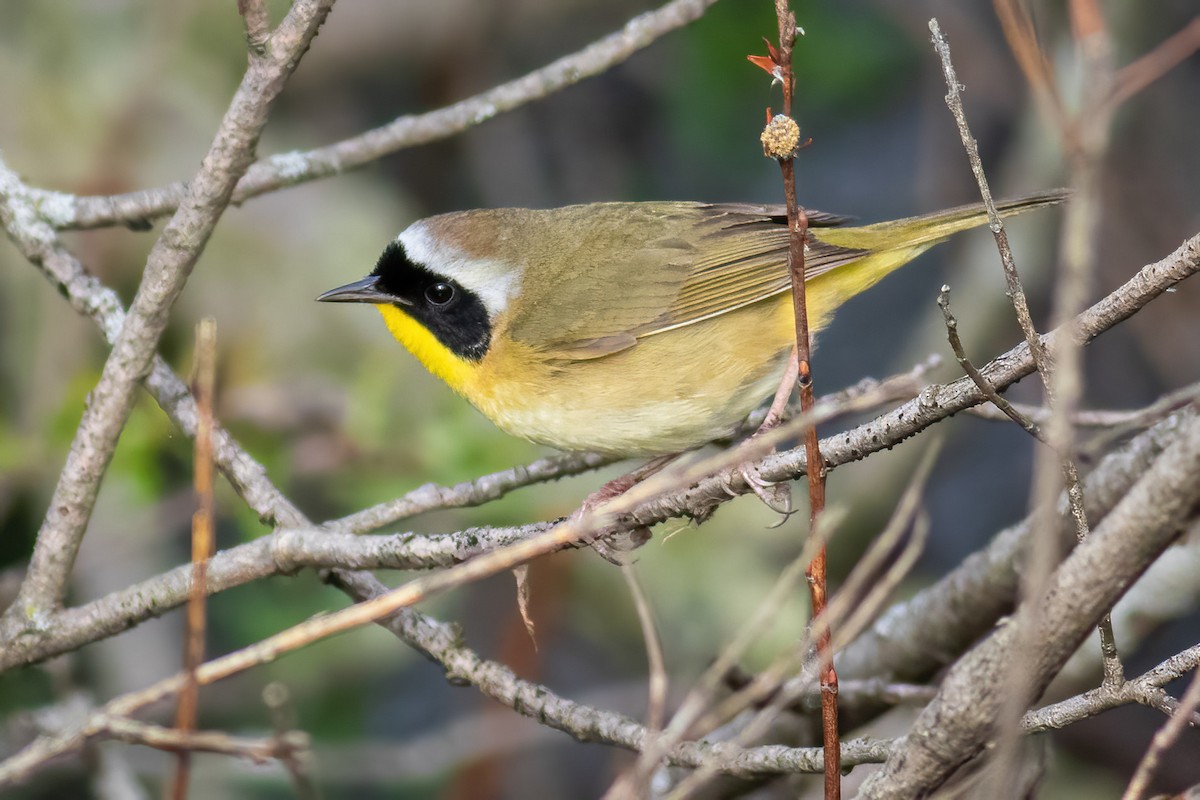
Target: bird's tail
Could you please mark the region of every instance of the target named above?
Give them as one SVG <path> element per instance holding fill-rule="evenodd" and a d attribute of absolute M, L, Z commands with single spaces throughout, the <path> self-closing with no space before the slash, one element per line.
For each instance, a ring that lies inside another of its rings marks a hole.
<path fill-rule="evenodd" d="M 816 275 L 806 282 L 810 324 L 813 330 L 819 330 L 841 304 L 870 287 L 926 250 L 956 233 L 986 224 L 988 220 L 986 210 L 981 202 L 914 217 L 862 226 L 822 228 L 813 234 L 823 243 L 859 251 L 861 255 Z M 1069 196 L 1066 190 L 1051 190 L 996 204 L 1002 218 L 1032 209 L 1061 203 Z"/>
<path fill-rule="evenodd" d="M 935 244 L 956 233 L 986 224 L 988 220 L 986 209 L 982 203 L 974 203 L 919 216 L 855 227 L 822 229 L 820 239 L 832 244 L 876 251 Z M 1063 203 L 1069 195 L 1069 190 L 1057 189 L 1032 194 L 1016 199 L 997 203 L 997 210 L 1001 217 L 1009 217 L 1029 210 Z"/>

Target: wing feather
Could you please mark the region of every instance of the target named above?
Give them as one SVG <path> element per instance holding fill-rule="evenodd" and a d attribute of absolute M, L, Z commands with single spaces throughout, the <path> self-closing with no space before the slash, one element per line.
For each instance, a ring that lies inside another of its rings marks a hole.
<path fill-rule="evenodd" d="M 532 264 L 525 274 L 542 278 L 538 284 L 523 286 L 523 308 L 509 323 L 512 337 L 555 352 L 557 357 L 574 360 L 599 357 L 634 346 L 636 340 L 707 320 L 791 290 L 787 267 L 788 229 L 781 207 L 729 204 L 621 203 L 620 214 L 596 214 L 594 207 L 580 206 L 543 213 L 573 214 L 569 220 L 555 220 L 561 229 L 565 221 L 578 234 L 570 246 L 545 255 L 546 265 Z M 862 257 L 864 250 L 831 245 L 810 236 L 806 251 L 806 276 L 810 278 Z M 847 219 L 821 212 L 808 212 L 811 227 L 818 228 L 843 224 Z"/>

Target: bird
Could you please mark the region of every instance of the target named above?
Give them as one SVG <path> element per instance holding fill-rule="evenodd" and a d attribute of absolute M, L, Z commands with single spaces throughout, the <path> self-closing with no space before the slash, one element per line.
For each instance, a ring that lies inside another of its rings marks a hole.
<path fill-rule="evenodd" d="M 783 206 L 664 201 L 594 203 L 547 209 L 502 208 L 452 212 L 415 221 L 386 246 L 369 276 L 322 293 L 317 301 L 374 304 L 394 338 L 433 373 L 506 433 L 564 451 L 586 451 L 622 458 L 674 455 L 732 435 L 779 385 L 796 338 L 788 263 L 789 227 Z M 972 204 L 898 220 L 853 226 L 847 217 L 807 210 L 805 279 L 810 332 L 820 332 L 842 304 L 950 235 L 987 223 L 985 206 Z M 999 203 L 996 208 L 1003 217 L 1062 202 L 1067 193 L 1054 189 Z"/>

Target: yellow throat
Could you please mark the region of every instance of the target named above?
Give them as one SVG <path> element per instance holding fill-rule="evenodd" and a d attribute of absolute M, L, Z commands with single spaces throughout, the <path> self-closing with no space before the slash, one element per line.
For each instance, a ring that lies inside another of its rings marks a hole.
<path fill-rule="evenodd" d="M 475 368 L 473 363 L 457 356 L 446 347 L 425 327 L 393 304 L 375 304 L 392 335 L 434 375 L 443 381 L 459 394 L 466 395 L 466 385 Z"/>

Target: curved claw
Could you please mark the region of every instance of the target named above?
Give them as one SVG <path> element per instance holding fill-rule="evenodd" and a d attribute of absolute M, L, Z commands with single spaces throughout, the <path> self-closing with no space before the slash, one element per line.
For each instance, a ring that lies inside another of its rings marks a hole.
<path fill-rule="evenodd" d="M 739 470 L 748 487 L 767 507 L 785 517 L 778 524 L 782 525 L 793 512 L 790 485 L 786 483 L 775 483 L 763 479 L 753 465 L 746 464 L 741 466 Z"/>
<path fill-rule="evenodd" d="M 796 509 L 792 509 L 785 512 L 780 512 L 776 509 L 772 509 L 781 514 L 780 519 L 776 522 L 767 526 L 767 529 L 776 529 L 783 526 L 789 520 L 791 516 L 798 512 Z"/>
<path fill-rule="evenodd" d="M 651 537 L 650 528 L 643 526 L 639 526 L 626 530 L 611 528 L 601 528 L 592 534 L 588 543 L 602 558 L 617 566 L 624 566 L 632 562 L 632 552 L 646 543 Z M 598 504 L 585 501 L 583 505 L 573 513 L 572 518 L 577 518 L 585 514 Z"/>
<path fill-rule="evenodd" d="M 602 533 L 600 537 L 591 542 L 591 547 L 604 559 L 617 566 L 625 566 L 634 562 L 633 552 L 651 539 L 650 529 L 645 527 L 637 527 L 630 530 L 607 533 Z"/>

